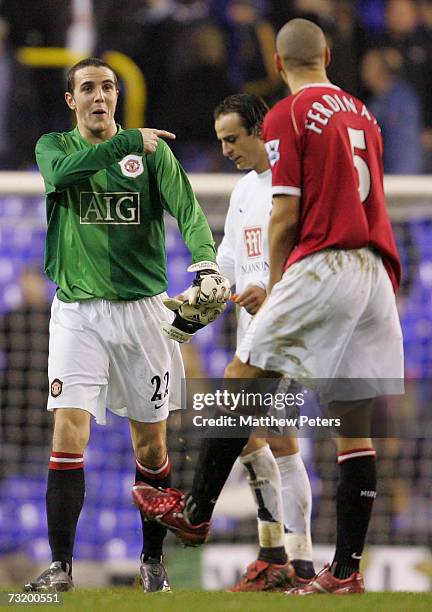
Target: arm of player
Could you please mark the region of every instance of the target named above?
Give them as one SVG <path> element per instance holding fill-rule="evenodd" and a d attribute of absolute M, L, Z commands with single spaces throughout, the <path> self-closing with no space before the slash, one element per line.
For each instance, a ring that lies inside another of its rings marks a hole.
<path fill-rule="evenodd" d="M 186 174 L 166 143 L 161 141 L 154 156 L 149 160 L 150 167 L 154 166 L 158 186 L 164 208 L 175 218 L 184 241 L 192 256 L 193 264 L 203 261 L 216 262 L 216 251 L 212 233 L 206 218 L 194 194 Z"/>
<path fill-rule="evenodd" d="M 233 208 L 230 203 L 224 227 L 224 236 L 217 250 L 217 256 L 216 261 L 219 267 L 220 273 L 230 280 L 231 287 L 235 284 L 236 280 L 235 273 L 235 257 L 236 239 L 236 224 L 233 212 Z"/>
<path fill-rule="evenodd" d="M 149 128 L 123 130 L 107 141 L 70 154 L 64 151 L 62 134 L 58 133 L 45 134 L 37 142 L 35 152 L 37 164 L 44 179 L 47 193 L 62 190 L 85 179 L 119 161 L 128 154 L 134 152 L 153 153 L 156 149 L 160 136 L 171 138 L 175 138 L 174 134 L 160 130 Z"/>
<path fill-rule="evenodd" d="M 184 241 L 192 255 L 192 265 L 188 267 L 188 272 L 195 272 L 196 276 L 188 293 L 188 300 L 190 305 L 213 305 L 226 302 L 230 295 L 230 283 L 225 277 L 221 275 L 215 262 L 216 256 L 214 240 L 207 220 L 194 194 L 185 172 L 167 145 L 161 141 L 154 156 L 150 156 L 149 163 L 150 168 L 154 167 L 161 200 L 165 209 L 176 219 Z"/>
<path fill-rule="evenodd" d="M 300 212 L 300 197 L 287 195 L 275 195 L 273 198 L 273 206 L 269 224 L 269 248 L 270 270 L 268 293 L 270 293 L 273 287 L 282 278 L 285 263 L 294 247 L 296 243 L 298 230 L 298 224 Z"/>

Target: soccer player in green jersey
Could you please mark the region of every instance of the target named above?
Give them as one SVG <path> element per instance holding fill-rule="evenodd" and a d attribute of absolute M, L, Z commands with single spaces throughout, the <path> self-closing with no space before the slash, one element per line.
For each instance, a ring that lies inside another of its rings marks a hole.
<path fill-rule="evenodd" d="M 170 486 L 170 465 L 166 444 L 166 421 L 169 410 L 180 406 L 181 379 L 185 376 L 178 342 L 186 339 L 204 324 L 187 321 L 164 307 L 163 300 L 167 284 L 165 240 L 163 217 L 165 210 L 175 217 L 184 240 L 192 255 L 192 269 L 197 271 L 194 298 L 199 305 L 199 287 L 213 276 L 216 280 L 214 299 L 222 302 L 229 297 L 223 293 L 229 282 L 217 273 L 214 242 L 207 222 L 183 170 L 167 145 L 160 137 L 175 138 L 170 132 L 148 128 L 122 130 L 114 118 L 118 96 L 116 75 L 110 66 L 98 58 L 87 58 L 69 70 L 66 103 L 76 114 L 77 126 L 71 132 L 44 134 L 36 144 L 36 159 L 45 182 L 48 224 L 45 264 L 47 275 L 58 287 L 52 306 L 48 371 L 50 387 L 48 410 L 54 411 L 54 428 L 46 498 L 49 542 L 52 553 L 52 564 L 36 580 L 25 585 L 28 591 L 73 589 L 72 562 L 75 532 L 85 494 L 83 453 L 89 439 L 91 418 L 104 425 L 107 409 L 129 419 L 132 442 L 136 459 L 136 480 L 165 488 Z M 143 544 L 140 570 L 144 591 L 170 590 L 162 557 L 162 545 L 167 530 L 156 523 L 142 520 Z"/>

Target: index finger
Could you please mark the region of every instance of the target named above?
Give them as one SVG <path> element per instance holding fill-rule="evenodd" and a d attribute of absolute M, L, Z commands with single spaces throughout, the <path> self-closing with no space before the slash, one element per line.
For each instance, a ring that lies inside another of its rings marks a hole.
<path fill-rule="evenodd" d="M 238 297 L 237 303 L 241 306 L 246 308 L 247 307 L 252 305 L 256 303 L 256 299 L 255 296 L 251 295 L 251 296 Z"/>
<path fill-rule="evenodd" d="M 165 130 L 154 129 L 152 130 L 157 136 L 170 139 L 176 139 L 176 135 L 173 133 L 169 132 Z"/>

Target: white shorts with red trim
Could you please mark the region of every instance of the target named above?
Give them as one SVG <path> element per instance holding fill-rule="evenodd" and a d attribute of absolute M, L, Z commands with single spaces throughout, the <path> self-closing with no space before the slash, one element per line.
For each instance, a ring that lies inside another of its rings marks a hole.
<path fill-rule="evenodd" d="M 404 392 L 403 378 L 404 374 L 402 334 L 392 285 L 379 255 L 367 248 L 356 250 L 328 250 L 315 253 L 294 264 L 287 269 L 279 283 L 275 285 L 268 300 L 253 319 L 236 353 L 240 360 L 263 369 L 279 372 L 311 386 L 321 393 L 325 400 L 354 400 Z M 338 384 L 329 384 L 337 379 Z"/>
<path fill-rule="evenodd" d="M 166 419 L 169 411 L 181 407 L 182 386 L 184 382 L 184 370 L 179 344 L 167 338 L 160 330 L 159 323 L 163 320 L 172 321 L 174 315 L 161 302 L 166 293 L 156 296 L 135 301 L 113 302 L 99 299 L 84 302 L 64 303 L 54 297 L 51 312 L 48 372 L 50 387 L 47 410 L 59 408 L 78 408 L 90 412 L 100 424 L 106 423 L 106 408 L 118 415 L 142 422 L 158 422 Z"/>

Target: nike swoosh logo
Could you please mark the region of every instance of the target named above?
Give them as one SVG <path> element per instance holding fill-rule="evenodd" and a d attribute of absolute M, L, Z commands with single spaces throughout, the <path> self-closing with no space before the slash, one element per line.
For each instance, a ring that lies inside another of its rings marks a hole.
<path fill-rule="evenodd" d="M 163 402 L 163 403 L 159 405 L 155 404 L 155 409 L 159 409 L 164 406 L 166 402 Z"/>
<path fill-rule="evenodd" d="M 362 557 L 363 556 L 356 553 L 353 553 L 351 556 L 353 559 L 360 560 Z"/>

